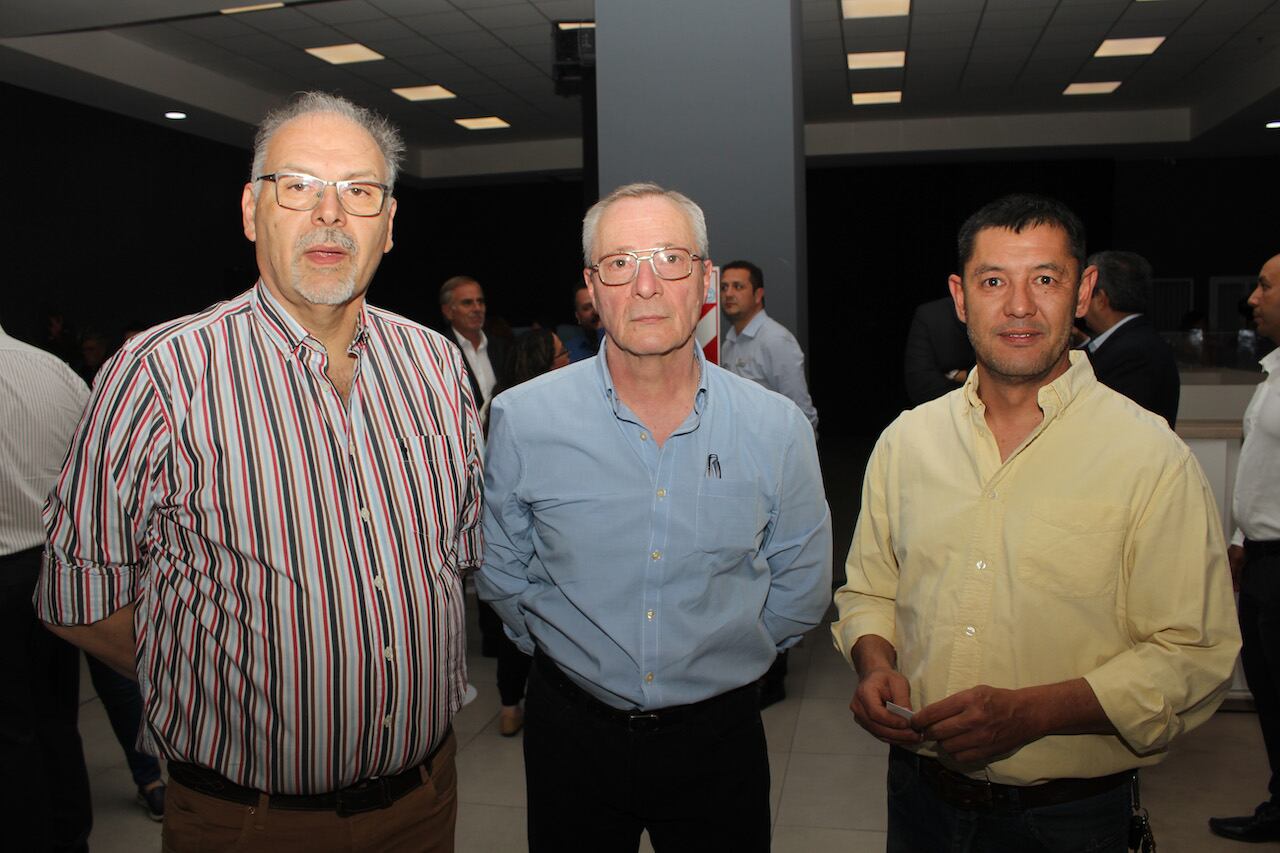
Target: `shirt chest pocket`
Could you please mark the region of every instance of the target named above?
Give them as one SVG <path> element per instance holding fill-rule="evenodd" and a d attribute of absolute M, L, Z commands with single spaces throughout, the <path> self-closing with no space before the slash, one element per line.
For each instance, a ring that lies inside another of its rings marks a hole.
<path fill-rule="evenodd" d="M 1113 594 L 1119 575 L 1123 570 L 1125 541 L 1129 514 L 1128 507 L 1071 499 L 1035 501 L 1029 506 L 1016 564 L 1016 575 L 1020 581 L 1061 598 L 1079 599 Z"/>
<path fill-rule="evenodd" d="M 407 506 L 406 510 L 412 530 L 423 536 L 438 537 L 440 541 L 450 541 L 454 534 L 463 489 L 464 475 L 463 469 L 464 457 L 454 441 L 448 435 L 431 434 L 405 437 L 398 441 L 406 469 Z"/>
<path fill-rule="evenodd" d="M 697 498 L 695 544 L 698 551 L 709 554 L 716 554 L 735 561 L 758 549 L 766 522 L 760 487 L 755 481 L 707 478 L 700 482 Z"/>

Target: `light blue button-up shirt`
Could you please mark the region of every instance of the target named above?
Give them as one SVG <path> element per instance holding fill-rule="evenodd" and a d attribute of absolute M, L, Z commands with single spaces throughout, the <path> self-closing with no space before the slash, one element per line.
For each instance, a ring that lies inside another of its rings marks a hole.
<path fill-rule="evenodd" d="M 797 405 L 816 431 L 818 427 L 818 417 L 808 390 L 804 372 L 804 355 L 792 333 L 761 309 L 740 333 L 731 324 L 722 343 L 721 364 L 732 373 L 754 381 L 790 399 Z"/>
<path fill-rule="evenodd" d="M 537 645 L 582 688 L 613 707 L 651 709 L 697 702 L 749 683 L 767 671 L 777 651 L 788 647 L 819 622 L 830 600 L 832 533 L 812 429 L 791 401 L 706 362 L 695 348 L 702 373 L 692 412 L 660 448 L 638 417 L 619 399 L 607 367 L 608 342 L 597 357 L 554 371 L 499 395 L 493 402 L 486 465 L 485 560 L 476 582 L 481 597 L 493 604 L 518 647 L 530 654 Z"/>

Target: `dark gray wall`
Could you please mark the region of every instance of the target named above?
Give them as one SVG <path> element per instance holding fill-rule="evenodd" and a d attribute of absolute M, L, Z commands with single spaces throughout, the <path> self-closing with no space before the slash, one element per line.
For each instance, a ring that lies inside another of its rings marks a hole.
<path fill-rule="evenodd" d="M 754 261 L 766 272 L 767 310 L 807 345 L 802 98 L 800 88 L 800 21 L 799 0 L 595 0 L 600 194 L 632 181 L 651 180 L 691 196 L 706 211 L 712 256 L 717 265 L 741 256 Z"/>

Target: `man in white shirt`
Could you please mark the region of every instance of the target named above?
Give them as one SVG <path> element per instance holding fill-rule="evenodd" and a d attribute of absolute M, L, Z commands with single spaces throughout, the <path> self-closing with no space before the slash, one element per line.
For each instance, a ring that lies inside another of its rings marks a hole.
<path fill-rule="evenodd" d="M 79 653 L 73 646 L 46 630 L 36 618 L 32 602 L 46 533 L 40 513 L 59 471 L 88 396 L 86 384 L 57 356 L 16 340 L 0 330 L 0 674 L 6 687 L 0 695 L 0 767 L 6 768 L 0 786 L 0 818 L 6 826 L 7 850 L 86 850 L 92 818 L 87 774 L 78 729 L 79 691 Z"/>
<path fill-rule="evenodd" d="M 1234 491 L 1233 512 L 1238 529 L 1227 552 L 1233 580 L 1239 592 L 1239 614 L 1243 643 L 1241 657 L 1248 685 L 1252 691 L 1271 770 L 1268 800 L 1259 805 L 1252 815 L 1209 819 L 1210 828 L 1215 834 L 1236 840 L 1255 842 L 1280 840 L 1280 348 L 1260 360 L 1268 378 L 1259 384 L 1243 418 L 1244 437 Z M 1265 262 L 1249 300 L 1259 335 L 1280 344 L 1280 254 Z"/>
<path fill-rule="evenodd" d="M 445 281 L 440 290 L 439 296 L 442 313 L 449 324 L 453 338 L 463 352 L 467 363 L 471 386 L 477 410 L 492 397 L 495 386 L 503 384 L 509 352 L 506 341 L 500 338 L 490 339 L 483 330 L 486 318 L 486 303 L 484 293 L 478 281 L 468 276 L 454 276 Z"/>

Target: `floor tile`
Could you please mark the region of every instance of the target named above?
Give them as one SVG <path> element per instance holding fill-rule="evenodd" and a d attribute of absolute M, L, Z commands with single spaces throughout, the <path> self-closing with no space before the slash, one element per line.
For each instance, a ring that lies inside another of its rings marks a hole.
<path fill-rule="evenodd" d="M 879 831 L 885 831 L 885 778 L 888 757 L 856 755 L 824 755 L 792 753 L 784 780 L 777 821 L 778 826 L 792 826 Z"/>
<path fill-rule="evenodd" d="M 780 826 L 775 829 L 772 841 L 772 853 L 855 853 L 859 851 L 883 851 L 885 844 L 885 832 L 790 826 Z"/>
<path fill-rule="evenodd" d="M 455 853 L 528 853 L 526 811 L 523 807 L 519 808 L 475 803 L 460 803 L 455 838 Z"/>
<path fill-rule="evenodd" d="M 807 697 L 802 700 L 791 749 L 793 753 L 802 753 L 887 756 L 888 750 L 887 745 L 873 737 L 858 725 L 847 705 L 847 700 Z"/>
<path fill-rule="evenodd" d="M 789 697 L 762 710 L 761 715 L 765 730 L 769 751 L 790 752 L 802 701 L 798 696 Z"/>
<path fill-rule="evenodd" d="M 526 803 L 522 742 L 520 737 L 504 738 L 495 734 L 480 733 L 458 752 L 457 760 L 459 783 L 458 796 L 460 804 L 476 803 L 524 809 Z"/>

